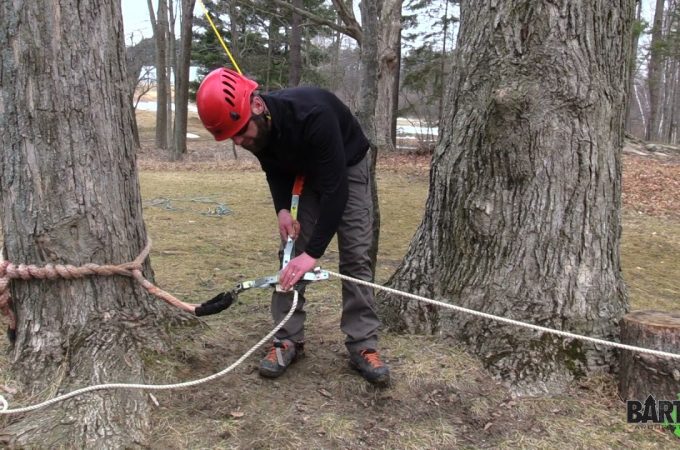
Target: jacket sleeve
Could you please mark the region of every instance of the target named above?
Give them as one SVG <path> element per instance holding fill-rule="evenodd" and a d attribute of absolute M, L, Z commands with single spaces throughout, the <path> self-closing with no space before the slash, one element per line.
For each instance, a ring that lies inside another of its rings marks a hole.
<path fill-rule="evenodd" d="M 275 209 L 277 214 L 282 209 L 290 209 L 290 204 L 292 196 L 292 190 L 295 178 L 296 176 L 275 170 L 266 170 L 265 173 L 272 197 Z"/>
<path fill-rule="evenodd" d="M 318 258 L 322 256 L 337 230 L 348 200 L 348 181 L 343 137 L 337 115 L 327 109 L 319 108 L 309 117 L 304 130 L 305 144 L 309 153 L 314 158 L 311 170 L 320 190 L 320 208 L 318 220 L 305 249 L 306 253 L 314 258 Z"/>

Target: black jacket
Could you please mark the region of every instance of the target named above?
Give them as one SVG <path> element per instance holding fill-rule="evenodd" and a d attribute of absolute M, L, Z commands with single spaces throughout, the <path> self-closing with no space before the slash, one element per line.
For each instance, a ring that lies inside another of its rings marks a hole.
<path fill-rule="evenodd" d="M 361 161 L 368 150 L 369 142 L 349 109 L 333 94 L 323 89 L 308 87 L 281 89 L 262 96 L 271 116 L 271 138 L 266 148 L 256 154 L 268 181 L 277 213 L 282 209 L 289 209 L 295 176 L 299 174 L 306 176 L 304 189 L 314 189 L 320 194 L 320 211 L 318 221 L 306 247 L 305 252 L 316 259 L 322 256 L 336 231 L 345 208 L 348 196 L 347 168 Z"/>

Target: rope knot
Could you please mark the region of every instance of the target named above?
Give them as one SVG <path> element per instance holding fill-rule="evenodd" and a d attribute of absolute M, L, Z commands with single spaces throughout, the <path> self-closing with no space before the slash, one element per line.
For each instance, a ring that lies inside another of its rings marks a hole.
<path fill-rule="evenodd" d="M 9 330 L 16 331 L 16 318 L 11 307 L 12 303 L 9 291 L 9 282 L 13 279 L 29 280 L 34 279 L 45 279 L 54 280 L 60 278 L 69 280 L 93 275 L 106 276 L 119 275 L 133 278 L 145 289 L 150 293 L 175 306 L 193 314 L 196 306 L 182 302 L 170 294 L 160 289 L 144 278 L 142 271 L 143 263 L 148 256 L 151 248 L 151 240 L 149 240 L 138 256 L 133 261 L 117 265 L 100 265 L 92 263 L 88 263 L 78 267 L 68 264 L 47 264 L 42 267 L 34 265 L 21 264 L 17 265 L 5 260 L 0 260 L 0 310 L 9 320 Z"/>

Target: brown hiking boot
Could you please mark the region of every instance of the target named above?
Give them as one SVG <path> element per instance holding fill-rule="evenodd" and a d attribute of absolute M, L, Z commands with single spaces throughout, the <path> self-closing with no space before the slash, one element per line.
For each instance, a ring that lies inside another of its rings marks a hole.
<path fill-rule="evenodd" d="M 259 374 L 264 377 L 269 378 L 276 378 L 280 376 L 286 371 L 287 367 L 304 354 L 303 345 L 297 344 L 290 340 L 285 339 L 283 340 L 274 340 L 273 344 L 266 356 L 261 360 L 259 368 Z"/>
<path fill-rule="evenodd" d="M 365 349 L 355 352 L 350 352 L 350 366 L 361 374 L 366 380 L 375 385 L 380 386 L 387 386 L 390 381 L 389 367 L 382 362 L 378 353 L 375 349 Z"/>

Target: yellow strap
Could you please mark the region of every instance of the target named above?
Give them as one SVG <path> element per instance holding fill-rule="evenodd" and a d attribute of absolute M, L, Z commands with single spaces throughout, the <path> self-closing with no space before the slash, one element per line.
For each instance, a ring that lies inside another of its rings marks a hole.
<path fill-rule="evenodd" d="M 206 8 L 202 0 L 197 0 L 203 10 L 206 17 L 218 39 L 224 49 L 232 64 L 238 73 L 242 75 L 242 72 L 232 55 L 230 51 L 212 20 L 207 9 Z"/>

